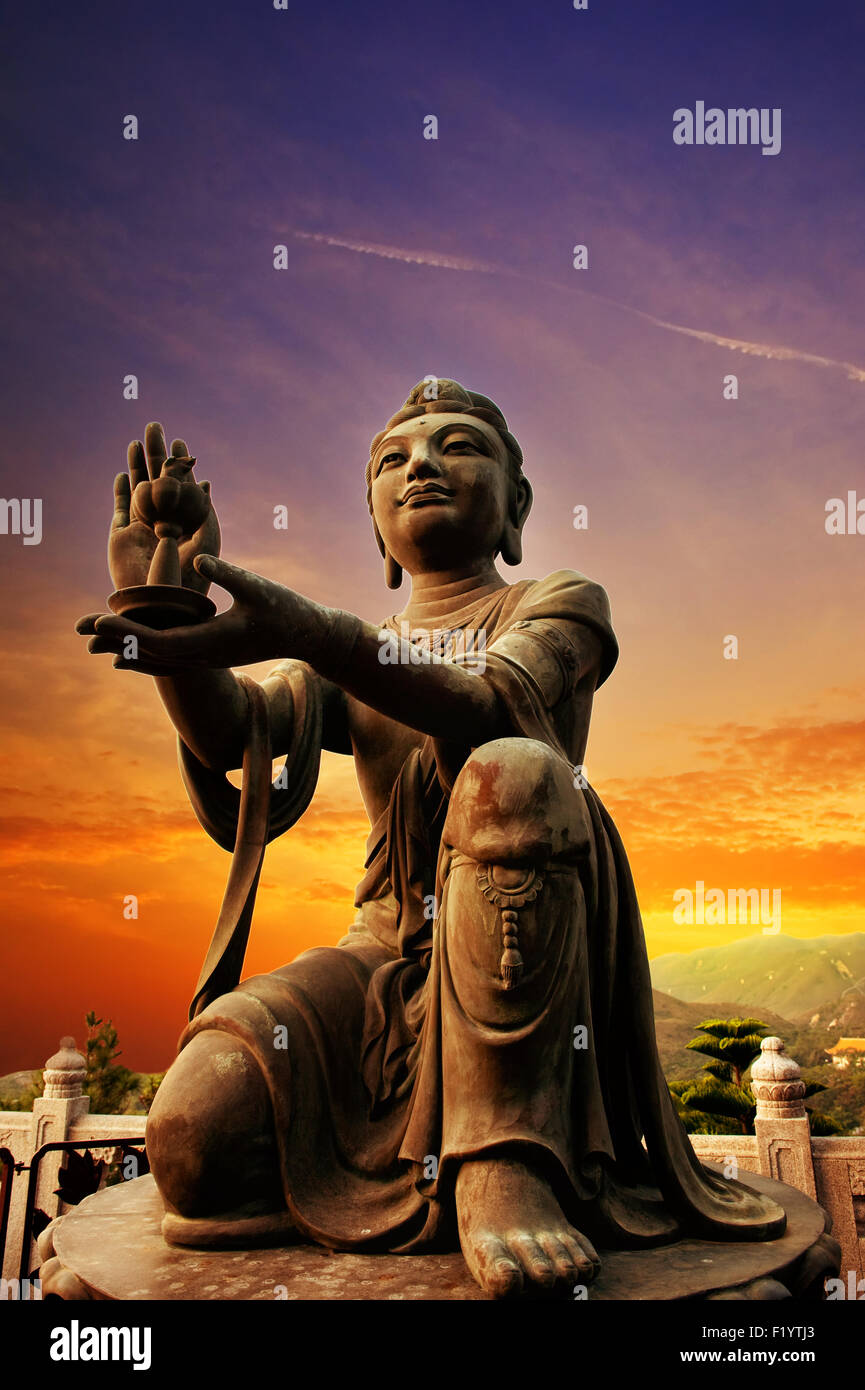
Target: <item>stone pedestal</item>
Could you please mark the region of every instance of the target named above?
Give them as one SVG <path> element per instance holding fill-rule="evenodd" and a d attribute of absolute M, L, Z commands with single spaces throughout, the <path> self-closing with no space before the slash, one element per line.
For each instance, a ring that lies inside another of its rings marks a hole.
<path fill-rule="evenodd" d="M 104 1190 L 84 1200 L 75 1211 L 55 1221 L 41 1237 L 43 1297 L 108 1300 L 483 1300 L 487 1297 L 473 1281 L 460 1252 L 408 1256 L 349 1254 L 307 1244 L 243 1251 L 208 1251 L 167 1246 L 161 1235 L 162 1202 L 151 1176 Z M 601 1252 L 602 1274 L 582 1295 L 570 1287 L 557 1295 L 567 1301 L 584 1295 L 589 1301 L 709 1299 L 766 1301 L 823 1298 L 823 1279 L 837 1275 L 840 1255 L 838 1244 L 824 1233 L 825 1215 L 817 1204 L 791 1187 L 748 1174 L 748 1185 L 780 1202 L 788 1214 L 785 1235 L 773 1241 L 740 1243 L 685 1240 L 668 1247 L 634 1252 Z"/>

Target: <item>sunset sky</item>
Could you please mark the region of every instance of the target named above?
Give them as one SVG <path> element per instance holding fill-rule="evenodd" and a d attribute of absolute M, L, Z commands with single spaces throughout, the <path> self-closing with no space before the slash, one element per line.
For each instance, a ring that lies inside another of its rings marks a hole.
<path fill-rule="evenodd" d="M 72 631 L 78 616 L 102 608 L 112 587 L 104 558 L 113 478 L 150 419 L 187 440 L 213 490 L 226 558 L 372 621 L 399 610 L 407 598 L 387 591 L 365 504 L 364 471 L 370 440 L 426 373 L 452 377 L 498 401 L 522 446 L 535 497 L 521 568 L 503 570 L 509 581 L 572 567 L 605 585 L 622 656 L 596 701 L 586 767 L 624 836 L 643 909 L 650 955 L 727 942 L 761 928 L 675 925 L 673 892 L 695 885 L 781 889 L 784 932 L 804 936 L 865 930 L 865 823 L 863 819 L 865 535 L 826 535 L 826 500 L 865 492 L 861 88 L 865 18 L 859 5 L 626 3 L 454 4 L 274 8 L 268 3 L 69 7 L 50 0 L 7 21 L 5 117 L 3 498 L 43 498 L 42 544 L 0 534 L 3 747 L 0 1072 L 40 1065 L 67 1032 L 82 1042 L 87 1009 L 115 1020 L 128 1066 L 156 1071 L 170 1062 L 220 902 L 230 860 L 198 827 L 179 781 L 172 730 L 148 677 L 117 671 Z M 246 973 L 275 968 L 309 945 L 334 943 L 349 925 L 367 829 L 350 759 L 326 754 L 316 799 L 300 824 L 267 850 Z M 781 108 L 782 149 L 674 145 L 673 110 L 706 106 Z M 140 897 L 139 920 L 123 920 L 126 894 Z M 139 376 L 139 399 L 122 399 L 126 374 Z M 572 268 L 574 245 L 588 246 L 588 270 Z M 738 375 L 739 400 L 722 398 L 727 373 Z M 289 506 L 289 530 L 273 529 L 276 505 Z M 139 139 L 122 138 L 126 115 L 138 116 Z M 723 659 L 726 636 L 738 637 L 739 660 Z M 588 507 L 588 530 L 572 526 L 576 505 Z M 438 140 L 422 136 L 428 114 L 438 116 Z M 278 244 L 288 247 L 286 270 L 272 265 Z"/>

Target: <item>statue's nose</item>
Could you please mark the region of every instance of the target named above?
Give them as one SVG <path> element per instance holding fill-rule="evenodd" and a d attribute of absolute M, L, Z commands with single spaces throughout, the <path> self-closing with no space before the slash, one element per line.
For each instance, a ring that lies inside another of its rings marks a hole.
<path fill-rule="evenodd" d="M 406 477 L 406 481 L 432 476 L 441 476 L 442 472 L 441 466 L 431 452 L 424 450 L 423 452 L 413 456 L 409 461 Z"/>

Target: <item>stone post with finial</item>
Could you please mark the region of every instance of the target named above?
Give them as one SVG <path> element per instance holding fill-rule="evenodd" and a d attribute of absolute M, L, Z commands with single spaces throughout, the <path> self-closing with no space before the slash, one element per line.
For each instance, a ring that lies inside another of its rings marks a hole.
<path fill-rule="evenodd" d="M 86 1078 L 86 1061 L 83 1055 L 76 1050 L 75 1039 L 69 1035 L 60 1040 L 60 1050 L 47 1060 L 43 1073 L 45 1085 L 43 1100 L 75 1100 L 84 1099 L 84 1106 L 78 1108 L 78 1113 L 85 1113 L 89 1107 L 89 1099 L 84 1098 L 83 1085 Z"/>
<path fill-rule="evenodd" d="M 35 1152 L 45 1144 L 76 1137 L 76 1128 L 86 1124 L 91 1102 L 82 1090 L 86 1077 L 86 1059 L 77 1049 L 73 1036 L 61 1038 L 59 1050 L 48 1059 L 43 1070 L 44 1095 L 34 1100 L 32 1115 L 21 1115 L 21 1130 L 14 1134 L 14 1156 L 29 1164 Z M 27 1173 L 13 1184 L 5 1254 L 1 1274 L 7 1278 L 17 1278 L 20 1251 L 25 1240 L 24 1215 Z M 59 1171 L 64 1159 L 62 1152 L 51 1152 L 40 1164 L 35 1206 L 52 1218 L 57 1215 L 60 1204 L 56 1193 Z M 34 1248 L 32 1252 L 33 1267 L 39 1260 Z M 8 1146 L 13 1138 L 11 1133 L 6 1142 Z M 25 1139 L 24 1123 L 28 1124 Z"/>
<path fill-rule="evenodd" d="M 809 1120 L 804 1104 L 805 1088 L 799 1065 L 786 1054 L 784 1041 L 775 1035 L 762 1039 L 761 1055 L 751 1067 L 751 1087 L 756 1100 L 755 1132 L 757 1141 L 761 1172 L 797 1188 L 816 1200 L 816 1189 Z"/>
<path fill-rule="evenodd" d="M 61 1038 L 59 1050 L 47 1060 L 43 1072 L 45 1085 L 43 1096 L 34 1100 L 31 1136 L 31 1152 L 35 1152 L 45 1143 L 68 1139 L 71 1129 L 89 1113 L 90 1099 L 82 1092 L 87 1070 L 85 1057 L 78 1051 L 73 1036 Z M 58 1200 L 54 1193 L 58 1183 L 58 1172 L 64 1156 L 60 1152 L 47 1155 L 41 1164 L 36 1204 L 51 1216 L 57 1215 Z"/>
<path fill-rule="evenodd" d="M 83 1084 L 86 1077 L 86 1059 L 76 1048 L 74 1038 L 68 1036 L 61 1039 L 59 1051 L 49 1058 L 43 1071 L 45 1085 L 43 1096 L 34 1100 L 32 1141 L 35 1150 L 46 1142 L 65 1139 L 70 1127 L 89 1111 L 90 1100 L 83 1092 Z"/>

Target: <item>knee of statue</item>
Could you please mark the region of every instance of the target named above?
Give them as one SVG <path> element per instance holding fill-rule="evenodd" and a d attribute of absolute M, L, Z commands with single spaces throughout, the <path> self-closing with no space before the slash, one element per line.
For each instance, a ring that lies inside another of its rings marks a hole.
<path fill-rule="evenodd" d="M 459 853 L 479 862 L 541 866 L 550 861 L 575 862 L 585 855 L 591 842 L 591 825 L 583 791 L 575 785 L 573 768 L 563 757 L 539 741 L 515 737 L 491 741 L 475 749 L 462 768 L 452 788 L 443 835 L 444 842 Z"/>
<path fill-rule="evenodd" d="M 279 1198 L 273 1117 L 267 1086 L 253 1055 L 237 1038 L 215 1029 L 195 1035 L 172 1064 L 157 1092 L 146 1126 L 146 1146 L 152 1173 L 168 1208 L 187 1217 L 205 1216 L 232 1207 L 240 1210 Z"/>
<path fill-rule="evenodd" d="M 573 769 L 566 759 L 541 742 L 517 737 L 492 741 L 475 749 L 454 781 L 442 837 L 445 853 L 442 870 L 445 896 L 440 924 L 447 933 L 451 978 L 464 1010 L 488 1023 L 515 1022 L 531 1014 L 569 935 L 576 939 L 582 918 L 581 863 L 591 848 L 591 824 L 583 790 L 575 785 Z"/>

